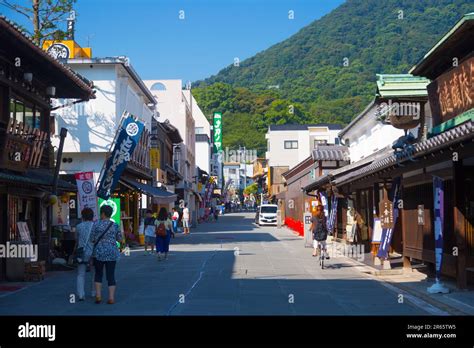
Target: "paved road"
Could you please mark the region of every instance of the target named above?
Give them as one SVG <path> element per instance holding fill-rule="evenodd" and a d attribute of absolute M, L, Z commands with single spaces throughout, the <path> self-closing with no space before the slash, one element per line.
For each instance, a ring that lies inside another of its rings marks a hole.
<path fill-rule="evenodd" d="M 383 286 L 380 282 L 366 277 L 344 257 L 334 258 L 327 262 L 328 268 L 323 270 L 318 268 L 316 259 L 311 257 L 311 249 L 304 249 L 302 239 L 295 236 L 288 230 L 271 227 L 258 227 L 253 224 L 253 213 L 236 213 L 221 217 L 217 223 L 208 223 L 201 225 L 188 236 L 178 235 L 172 242 L 169 260 L 160 262 L 153 256 L 145 256 L 142 250 L 133 250 L 128 257 L 123 256 L 117 267 L 117 303 L 113 305 L 102 304 L 96 305 L 90 297 L 86 302 L 70 303 L 69 299 L 75 288 L 75 272 L 60 272 L 18 292 L 0 298 L 0 315 L 212 315 L 420 315 L 428 313 L 406 300 L 401 304 L 397 293 Z"/>

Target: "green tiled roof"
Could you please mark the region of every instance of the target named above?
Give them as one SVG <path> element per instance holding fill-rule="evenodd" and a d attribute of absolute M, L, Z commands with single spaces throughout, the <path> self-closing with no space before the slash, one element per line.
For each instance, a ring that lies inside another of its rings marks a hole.
<path fill-rule="evenodd" d="M 419 77 L 408 74 L 393 74 L 389 75 L 385 74 L 377 74 L 377 89 L 378 95 L 384 98 L 393 97 L 427 97 L 428 93 L 426 87 L 431 81 L 423 77 Z"/>
<path fill-rule="evenodd" d="M 460 31 L 464 25 L 468 26 L 473 24 L 474 18 L 474 12 L 472 12 L 464 15 L 444 36 L 431 48 L 417 64 L 410 69 L 409 73 L 413 73 L 418 74 L 421 68 L 423 70 L 423 66 L 430 63 L 432 56 L 438 51 L 443 49 L 456 32 Z"/>

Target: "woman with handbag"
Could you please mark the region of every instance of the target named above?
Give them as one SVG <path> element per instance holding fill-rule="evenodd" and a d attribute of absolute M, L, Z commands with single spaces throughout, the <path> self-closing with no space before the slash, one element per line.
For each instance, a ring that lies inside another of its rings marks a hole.
<path fill-rule="evenodd" d="M 93 253 L 95 272 L 96 302 L 97 304 L 101 303 L 101 296 L 103 272 L 104 266 L 106 270 L 106 276 L 108 283 L 108 304 L 115 304 L 115 291 L 116 289 L 115 274 L 116 261 L 120 258 L 120 251 L 116 243 L 122 241 L 122 234 L 117 224 L 110 220 L 113 213 L 112 207 L 104 204 L 100 209 L 100 220 L 95 223 L 92 231 L 91 240 L 93 244 Z"/>
<path fill-rule="evenodd" d="M 155 221 L 156 231 L 156 248 L 158 260 L 160 261 L 164 259 L 167 259 L 169 250 L 169 246 L 172 230 L 172 222 L 169 218 L 166 208 L 162 207 L 158 214 L 157 220 Z"/>
<path fill-rule="evenodd" d="M 90 242 L 91 230 L 92 232 L 94 214 L 93 210 L 89 208 L 84 208 L 81 213 L 82 218 L 82 222 L 76 226 L 77 246 L 75 253 L 75 258 L 78 263 L 77 272 L 77 294 L 80 302 L 85 300 L 85 279 L 87 267 L 92 253 L 92 245 Z M 95 296 L 94 281 L 94 277 L 92 277 L 92 296 Z"/>

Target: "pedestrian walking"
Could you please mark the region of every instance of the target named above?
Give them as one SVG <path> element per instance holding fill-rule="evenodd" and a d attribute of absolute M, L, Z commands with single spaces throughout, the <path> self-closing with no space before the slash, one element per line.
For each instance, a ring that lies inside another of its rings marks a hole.
<path fill-rule="evenodd" d="M 171 237 L 174 238 L 175 238 L 175 234 L 173 224 L 173 219 L 172 221 L 173 214 L 170 212 L 168 212 L 168 218 L 171 222 Z M 156 228 L 155 231 L 156 233 Z"/>
<path fill-rule="evenodd" d="M 153 254 L 152 253 L 156 243 L 155 228 L 155 219 L 152 214 L 152 210 L 147 210 L 146 212 L 146 216 L 144 222 L 145 244 L 145 255 Z M 148 253 L 148 246 L 150 247 L 150 251 Z"/>
<path fill-rule="evenodd" d="M 116 287 L 115 274 L 116 263 L 120 255 L 119 249 L 116 243 L 122 241 L 122 234 L 117 224 L 110 220 L 113 210 L 111 206 L 103 205 L 100 209 L 100 220 L 95 223 L 92 230 L 91 240 L 93 244 L 93 252 L 95 272 L 95 277 L 96 297 L 95 301 L 98 305 L 101 301 L 103 272 L 104 266 L 106 270 L 106 276 L 108 284 L 108 304 L 114 304 Z"/>
<path fill-rule="evenodd" d="M 183 223 L 184 234 L 189 234 L 190 232 L 190 227 L 189 223 L 190 218 L 190 214 L 189 210 L 188 205 L 189 204 L 185 203 L 183 211 L 182 223 Z"/>
<path fill-rule="evenodd" d="M 157 218 L 155 222 L 156 230 L 156 248 L 158 260 L 160 261 L 164 259 L 167 259 L 169 250 L 169 246 L 171 235 L 172 224 L 172 220 L 169 219 L 168 214 L 166 208 L 162 207 L 159 212 Z"/>
<path fill-rule="evenodd" d="M 174 206 L 172 209 L 172 222 L 173 232 L 176 233 L 178 232 L 178 228 L 179 214 L 176 208 Z"/>
<path fill-rule="evenodd" d="M 82 220 L 83 221 L 76 226 L 76 234 L 77 238 L 75 254 L 76 261 L 78 262 L 76 288 L 79 301 L 85 301 L 85 280 L 87 268 L 90 262 L 92 252 L 91 233 L 92 232 L 94 213 L 92 209 L 88 208 L 84 208 L 81 212 Z M 91 293 L 95 297 L 95 290 L 93 272 L 92 273 L 91 287 L 92 289 Z"/>

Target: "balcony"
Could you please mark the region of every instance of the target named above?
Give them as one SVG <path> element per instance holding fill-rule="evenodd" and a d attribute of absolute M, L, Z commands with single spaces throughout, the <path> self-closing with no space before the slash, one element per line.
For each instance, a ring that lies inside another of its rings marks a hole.
<path fill-rule="evenodd" d="M 50 140 L 48 133 L 32 127 L 22 122 L 18 122 L 10 118 L 6 129 L 0 129 L 0 145 L 3 150 L 0 156 L 0 168 L 8 169 L 13 171 L 24 172 L 30 168 L 49 167 L 50 165 L 49 161 L 50 155 L 47 148 Z"/>

